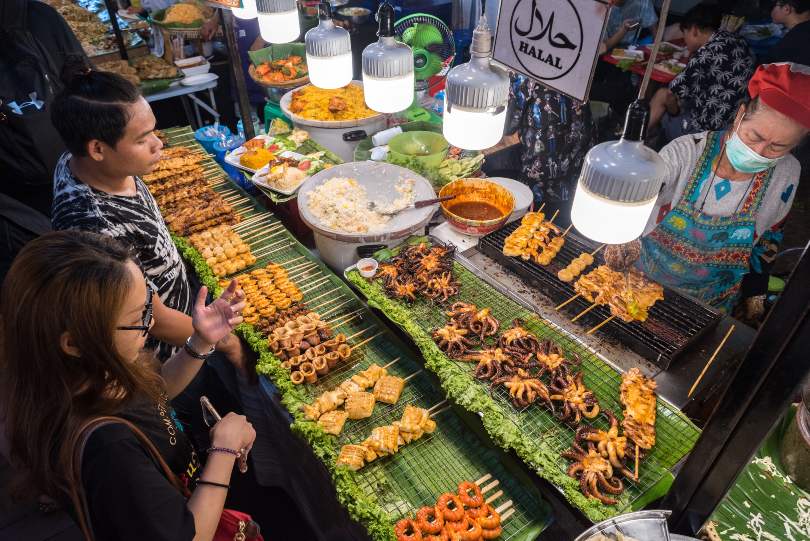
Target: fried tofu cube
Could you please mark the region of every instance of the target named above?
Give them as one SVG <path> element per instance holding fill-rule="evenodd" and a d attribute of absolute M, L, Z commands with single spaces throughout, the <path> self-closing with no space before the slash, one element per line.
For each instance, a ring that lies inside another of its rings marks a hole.
<path fill-rule="evenodd" d="M 401 420 L 402 430 L 408 432 L 414 432 L 418 430 L 423 430 L 423 426 L 429 418 L 428 412 L 426 409 L 417 407 L 409 404 L 405 408 Z M 408 428 L 413 427 L 413 430 Z"/>
<path fill-rule="evenodd" d="M 337 465 L 343 465 L 348 466 L 351 470 L 356 471 L 360 470 L 365 464 L 366 447 L 359 445 L 355 445 L 349 444 L 342 447 L 337 460 Z"/>
<path fill-rule="evenodd" d="M 337 388 L 344 393 L 347 397 L 353 394 L 364 391 L 365 390 L 355 382 L 351 380 L 347 380 L 340 384 L 341 385 Z"/>
<path fill-rule="evenodd" d="M 371 416 L 375 403 L 375 397 L 373 394 L 366 392 L 358 392 L 348 396 L 345 402 L 345 409 L 348 414 L 349 419 L 355 420 L 367 418 Z"/>
<path fill-rule="evenodd" d="M 326 433 L 334 435 L 339 435 L 341 432 L 348 417 L 347 412 L 340 410 L 335 410 L 324 413 L 318 420 L 318 423 Z"/>
<path fill-rule="evenodd" d="M 387 375 L 380 378 L 374 386 L 374 396 L 378 401 L 389 404 L 395 404 L 399 399 L 404 388 L 405 384 L 404 379 L 394 376 Z"/>

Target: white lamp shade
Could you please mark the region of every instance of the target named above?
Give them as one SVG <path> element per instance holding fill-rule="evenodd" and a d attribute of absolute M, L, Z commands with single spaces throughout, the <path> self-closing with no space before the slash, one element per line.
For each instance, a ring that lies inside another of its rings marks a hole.
<path fill-rule="evenodd" d="M 261 37 L 267 42 L 272 43 L 286 43 L 291 42 L 298 38 L 300 34 L 300 26 L 297 8 L 290 11 L 274 13 L 258 13 L 258 20 Z"/>
<path fill-rule="evenodd" d="M 571 212 L 571 220 L 575 228 L 583 235 L 597 242 L 612 244 L 621 244 L 632 241 L 642 235 L 656 202 L 657 196 L 645 201 L 629 203 L 612 201 L 600 195 L 592 193 L 580 183 L 577 187 L 573 201 Z"/>
<path fill-rule="evenodd" d="M 451 145 L 468 150 L 483 150 L 498 144 L 502 138 L 506 119 L 506 107 L 500 113 L 489 113 L 466 109 L 456 106 L 448 109 L 446 97 L 445 100 L 445 110 L 443 118 L 443 135 Z"/>
<path fill-rule="evenodd" d="M 256 0 L 242 0 L 243 6 L 242 8 L 232 8 L 232 12 L 235 17 L 241 19 L 253 19 L 257 17 Z"/>
<path fill-rule="evenodd" d="M 366 105 L 372 110 L 383 113 L 394 113 L 402 111 L 410 107 L 414 99 L 414 73 L 410 72 L 405 76 L 393 78 L 378 78 L 363 74 L 363 88 Z"/>
<path fill-rule="evenodd" d="M 314 86 L 325 89 L 332 89 L 341 88 L 349 84 L 353 78 L 353 65 L 351 52 L 335 56 L 324 57 L 307 54 L 306 59 L 310 81 Z"/>

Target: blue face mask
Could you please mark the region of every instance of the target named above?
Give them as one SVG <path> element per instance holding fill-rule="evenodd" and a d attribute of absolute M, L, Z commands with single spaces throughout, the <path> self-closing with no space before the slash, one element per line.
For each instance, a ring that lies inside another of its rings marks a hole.
<path fill-rule="evenodd" d="M 725 144 L 725 153 L 732 167 L 736 170 L 742 173 L 752 174 L 760 172 L 772 167 L 776 164 L 779 158 L 767 158 L 759 154 L 745 144 L 738 135 L 736 128 L 734 132 Z"/>

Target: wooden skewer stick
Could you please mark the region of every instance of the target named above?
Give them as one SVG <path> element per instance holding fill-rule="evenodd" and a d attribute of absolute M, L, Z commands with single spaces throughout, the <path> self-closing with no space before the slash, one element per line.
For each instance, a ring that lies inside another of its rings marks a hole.
<path fill-rule="evenodd" d="M 330 280 L 330 276 L 324 276 L 324 277 L 309 284 L 307 284 L 307 287 L 301 290 L 302 293 L 306 293 L 315 289 L 324 283 Z"/>
<path fill-rule="evenodd" d="M 559 212 L 559 209 L 555 211 L 555 212 L 552 216 L 548 221 L 549 223 L 553 223 L 554 220 L 557 216 Z"/>
<path fill-rule="evenodd" d="M 484 487 L 481 488 L 482 493 L 485 493 L 493 489 L 499 485 L 500 481 L 496 479 Z"/>
<path fill-rule="evenodd" d="M 571 322 L 575 322 L 576 321 L 584 315 L 586 314 L 598 306 L 598 304 L 594 303 L 576 316 L 572 319 L 571 318 Z"/>
<path fill-rule="evenodd" d="M 617 316 L 613 315 L 612 315 L 606 319 L 589 330 L 586 334 L 590 335 L 594 333 L 602 327 L 611 321 Z"/>
<path fill-rule="evenodd" d="M 566 230 L 560 235 L 563 239 L 571 229 L 573 227 L 573 223 L 566 228 Z"/>
<path fill-rule="evenodd" d="M 361 308 L 353 312 L 339 316 L 330 321 L 325 322 L 332 327 L 336 327 L 340 326 L 345 325 L 358 318 L 362 318 L 362 314 L 363 309 Z"/>
<path fill-rule="evenodd" d="M 254 253 L 258 257 L 264 257 L 281 251 L 287 249 L 292 246 L 292 243 L 288 243 L 283 245 L 279 248 L 266 252 L 262 251 L 265 249 L 260 250 L 261 253 L 258 254 Z"/>
<path fill-rule="evenodd" d="M 413 378 L 423 372 L 422 371 L 421 369 L 404 378 L 404 381 L 407 382 L 411 380 Z"/>
<path fill-rule="evenodd" d="M 537 212 L 541 212 L 545 206 L 545 202 L 544 201 L 538 209 Z"/>
<path fill-rule="evenodd" d="M 715 359 L 724 345 L 736 328 L 736 324 L 732 324 L 706 364 L 688 392 L 688 398 L 691 398 L 692 395 L 708 369 Z"/>
<path fill-rule="evenodd" d="M 427 410 L 429 413 L 440 407 L 445 406 L 448 402 L 447 398 L 443 400 L 431 407 Z"/>
<path fill-rule="evenodd" d="M 578 293 L 577 294 L 573 296 L 556 307 L 555 310 L 558 310 L 562 308 L 575 300 L 581 296 L 581 295 L 582 294 Z"/>
<path fill-rule="evenodd" d="M 339 296 L 336 297 L 315 305 L 312 304 L 311 301 L 306 303 L 308 308 L 313 311 L 316 311 L 333 302 L 343 299 L 345 297 Z M 343 302 L 340 306 L 342 306 L 351 301 L 351 300 Z M 335 291 L 333 289 L 330 293 Z M 319 296 L 322 297 L 323 295 Z"/>
<path fill-rule="evenodd" d="M 445 406 L 445 407 L 431 413 L 429 417 L 433 418 L 448 410 L 453 406 L 449 405 Z"/>
<path fill-rule="evenodd" d="M 335 292 L 341 288 L 336 287 L 335 288 L 325 292 L 316 297 L 307 301 L 311 308 L 315 308 L 311 303 L 325 296 Z M 335 298 L 316 306 L 321 306 L 330 303 L 334 301 L 343 297 L 337 297 Z"/>
<path fill-rule="evenodd" d="M 488 473 L 482 477 L 474 483 L 480 487 L 484 482 L 485 482 L 492 478 L 492 474 Z"/>
<path fill-rule="evenodd" d="M 353 302 L 353 299 L 348 299 L 342 303 L 322 313 L 320 313 L 321 317 L 327 316 L 333 312 L 344 306 Z"/>
<path fill-rule="evenodd" d="M 494 501 L 501 497 L 504 493 L 503 490 L 499 490 L 487 498 L 486 497 L 485 503 L 490 504 Z"/>
<path fill-rule="evenodd" d="M 293 273 L 288 273 L 288 279 L 296 281 L 300 281 L 306 278 L 313 278 L 320 273 L 320 269 L 315 266 L 308 268 L 303 268 L 298 270 Z"/>
<path fill-rule="evenodd" d="M 635 463 L 634 480 L 638 481 L 639 463 L 639 446 L 637 443 L 635 446 Z"/>
<path fill-rule="evenodd" d="M 259 254 L 266 255 L 266 250 L 268 250 L 274 248 L 283 244 L 288 243 L 287 239 L 280 241 L 261 248 L 254 251 L 254 254 L 257 255 Z"/>
<path fill-rule="evenodd" d="M 509 508 L 505 513 L 501 514 L 501 521 L 503 522 L 513 515 L 515 511 L 515 509 L 513 508 Z"/>
<path fill-rule="evenodd" d="M 253 238 L 259 235 L 264 234 L 274 233 L 278 231 L 283 230 L 283 227 L 279 228 L 277 224 L 265 224 L 259 223 L 257 224 L 253 224 L 252 228 L 243 231 L 240 236 L 244 239 L 248 239 Z"/>
<path fill-rule="evenodd" d="M 593 256 L 606 246 L 606 244 L 603 244 L 598 247 L 592 252 L 591 251 L 590 255 Z"/>
<path fill-rule="evenodd" d="M 282 265 L 288 273 L 289 272 L 293 271 L 298 268 L 306 266 L 313 264 L 317 265 L 317 263 L 313 261 L 307 260 L 303 262 L 299 263 L 295 265 L 290 265 L 290 264 L 305 258 L 307 257 L 303 255 L 285 262 Z"/>
<path fill-rule="evenodd" d="M 509 501 L 505 502 L 496 508 L 495 511 L 499 513 L 500 514 L 510 508 L 513 504 L 512 500 L 507 500 Z"/>
<path fill-rule="evenodd" d="M 236 231 L 242 231 L 255 224 L 256 223 L 263 221 L 264 216 L 260 215 L 252 217 L 232 226 L 232 229 Z"/>
<path fill-rule="evenodd" d="M 366 344 L 375 338 L 383 334 L 382 331 L 379 332 L 357 344 L 353 346 L 351 346 L 353 351 Z M 374 327 L 370 327 L 360 332 L 366 332 L 364 331 L 372 328 Z"/>
<path fill-rule="evenodd" d="M 394 359 L 389 363 L 382 368 L 386 368 L 385 369 L 389 368 L 395 364 L 400 360 L 400 357 L 398 357 Z"/>

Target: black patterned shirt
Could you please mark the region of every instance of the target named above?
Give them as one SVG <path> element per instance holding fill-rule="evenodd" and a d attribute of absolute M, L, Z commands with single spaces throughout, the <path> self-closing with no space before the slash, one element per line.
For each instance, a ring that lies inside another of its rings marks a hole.
<path fill-rule="evenodd" d="M 507 133 L 517 131 L 521 144 L 521 162 L 522 180 L 531 184 L 537 200 L 550 197 L 556 200 L 566 201 L 572 198 L 576 180 L 586 153 L 594 143 L 595 136 L 589 105 L 556 92 L 523 75 L 513 73 L 511 77 L 510 102 L 512 113 L 508 121 Z"/>
<path fill-rule="evenodd" d="M 717 31 L 705 45 L 698 49 L 690 59 L 685 70 L 678 75 L 670 84 L 669 88 L 680 100 L 685 111 L 683 120 L 685 133 L 693 133 L 724 130 L 731 122 L 738 106 L 745 96 L 748 82 L 755 69 L 755 58 L 743 37 L 723 31 Z"/>
<path fill-rule="evenodd" d="M 69 167 L 70 153 L 66 152 L 59 160 L 54 173 L 54 200 L 52 210 L 52 225 L 55 230 L 74 229 L 95 232 L 113 237 L 131 247 L 144 274 L 165 305 L 184 313 L 189 313 L 191 306 L 191 291 L 185 267 L 161 215 L 156 202 L 142 181 L 135 177 L 137 194 L 133 196 L 112 195 L 92 188 L 75 177 Z M 161 345 L 160 354 L 163 359 L 172 351 L 169 346 Z"/>

